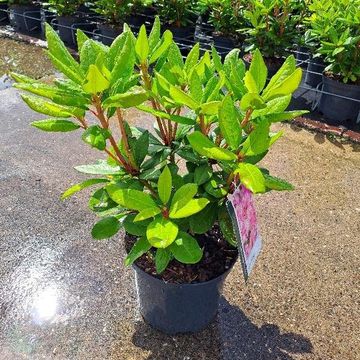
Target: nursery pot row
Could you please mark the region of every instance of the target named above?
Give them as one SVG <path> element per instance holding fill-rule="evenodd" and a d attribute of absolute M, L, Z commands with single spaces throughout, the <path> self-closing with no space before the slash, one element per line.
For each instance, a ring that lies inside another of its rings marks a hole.
<path fill-rule="evenodd" d="M 38 6 L 28 5 L 24 6 L 20 5 L 15 5 L 10 7 L 11 12 L 10 14 L 10 18 L 16 31 L 24 33 L 37 32 L 41 31 L 41 8 Z"/>

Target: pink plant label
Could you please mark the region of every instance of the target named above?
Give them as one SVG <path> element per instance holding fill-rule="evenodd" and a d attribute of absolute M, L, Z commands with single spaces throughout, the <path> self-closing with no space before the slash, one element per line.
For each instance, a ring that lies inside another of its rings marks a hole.
<path fill-rule="evenodd" d="M 253 268 L 262 246 L 261 238 L 259 233 L 256 212 L 254 204 L 253 193 L 241 184 L 228 198 L 227 207 L 230 215 L 238 242 L 238 246 L 245 280 L 247 280 Z"/>

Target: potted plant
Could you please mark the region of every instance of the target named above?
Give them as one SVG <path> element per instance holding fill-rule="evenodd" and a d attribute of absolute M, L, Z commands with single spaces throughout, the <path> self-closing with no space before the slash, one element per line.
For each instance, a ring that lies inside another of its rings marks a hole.
<path fill-rule="evenodd" d="M 269 69 L 269 74 L 273 75 L 283 63 L 285 57 L 293 47 L 294 43 L 294 39 L 298 39 L 298 33 L 297 29 L 300 19 L 299 13 L 293 11 L 293 4 L 297 0 L 260 0 L 249 0 L 247 4 L 246 10 L 243 11 L 243 15 L 246 25 L 238 31 L 245 35 L 246 52 L 253 50 L 255 48 L 260 48 L 265 58 L 265 61 Z M 251 60 L 251 54 L 245 55 L 245 61 L 249 63 Z"/>
<path fill-rule="evenodd" d="M 74 27 L 74 25 L 81 22 L 78 16 L 76 16 L 76 11 L 79 9 L 80 5 L 84 3 L 84 0 L 49 0 L 49 9 L 57 14 L 57 26 L 59 34 L 62 40 L 68 45 L 75 45 L 75 34 L 76 30 Z"/>
<path fill-rule="evenodd" d="M 322 79 L 323 85 L 319 106 L 319 110 L 328 118 L 340 122 L 344 122 L 348 120 L 354 122 L 359 119 L 360 109 L 360 31 L 359 23 L 360 17 L 360 1 L 357 0 L 352 2 L 333 2 L 328 12 L 337 16 L 333 18 L 327 18 L 326 31 L 323 31 L 319 37 L 320 46 L 317 50 L 317 54 L 321 56 L 324 60 L 325 66 Z"/>
<path fill-rule="evenodd" d="M 228 53 L 235 46 L 236 42 L 235 36 L 240 34 L 235 32 L 242 26 L 241 22 L 242 16 L 241 12 L 244 5 L 244 1 L 224 0 L 199 0 L 198 3 L 199 13 L 207 15 L 207 22 L 213 26 L 214 30 L 212 34 L 215 46 L 220 53 Z"/>
<path fill-rule="evenodd" d="M 110 45 L 117 36 L 122 32 L 122 28 L 125 21 L 131 12 L 131 0 L 98 0 L 95 4 L 94 11 L 104 17 L 106 23 L 99 23 L 98 26 L 101 37 L 101 41 L 106 45 Z"/>
<path fill-rule="evenodd" d="M 11 17 L 14 23 L 14 26 L 17 31 L 25 33 L 37 32 L 41 30 L 40 13 L 40 8 L 36 2 L 31 0 L 9 0 L 8 4 L 11 11 Z"/>
<path fill-rule="evenodd" d="M 143 24 L 148 16 L 153 16 L 156 14 L 155 9 L 153 6 L 154 1 L 152 0 L 133 0 L 131 3 L 131 11 L 130 16 L 126 19 L 127 23 L 134 26 L 138 28 Z"/>
<path fill-rule="evenodd" d="M 171 30 L 175 38 L 179 40 L 183 40 L 193 36 L 195 30 L 194 25 L 198 16 L 194 10 L 196 5 L 194 0 L 157 0 L 156 3 L 157 11 L 162 21 L 167 28 Z"/>
<path fill-rule="evenodd" d="M 101 217 L 92 230 L 92 236 L 99 240 L 116 235 L 123 227 L 128 236 L 121 236 L 128 253 L 124 264 L 133 265 L 137 282 L 141 315 L 153 326 L 169 334 L 190 331 L 198 331 L 207 325 L 216 314 L 221 287 L 237 256 L 235 236 L 225 205 L 228 197 L 241 183 L 255 194 L 276 190 L 291 190 L 291 184 L 272 176 L 257 164 L 282 134 L 270 132 L 270 124 L 292 118 L 304 112 L 287 112 L 286 108 L 301 79 L 301 69 L 295 69 L 295 57 L 289 57 L 276 75 L 267 83 L 267 69 L 259 50 L 255 52 L 248 72 L 236 49 L 222 62 L 215 48 L 200 56 L 199 45 L 195 45 L 184 60 L 169 30 L 160 37 L 160 21 L 156 19 L 151 33 L 147 35 L 144 24 L 136 38 L 128 26 L 109 48 L 100 45 L 79 32 L 80 63 L 74 60 L 51 27 L 47 27 L 48 52 L 54 64 L 65 76 L 51 85 L 13 73 L 17 88 L 28 92 L 21 97 L 34 110 L 51 118 L 31 123 L 41 130 L 54 132 L 81 131 L 81 138 L 88 145 L 104 153 L 105 157 L 94 164 L 77 166 L 76 170 L 89 175 L 89 179 L 68 189 L 61 197 L 66 198 L 89 186 L 98 186 L 90 198 L 89 207 Z M 133 108 L 154 115 L 155 126 L 153 132 L 132 126 L 126 120 L 124 109 Z M 87 110 L 94 115 L 98 122 L 89 123 Z M 122 138 L 116 139 L 116 127 Z"/>

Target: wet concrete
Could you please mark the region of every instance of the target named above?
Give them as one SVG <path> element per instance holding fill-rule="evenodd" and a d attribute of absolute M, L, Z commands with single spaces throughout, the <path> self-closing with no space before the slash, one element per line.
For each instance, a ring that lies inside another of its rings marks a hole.
<path fill-rule="evenodd" d="M 360 195 L 357 187 L 360 177 L 360 157 L 357 148 L 329 141 L 325 138 L 284 126 L 286 136 L 275 145 L 266 162 L 273 173 L 292 181 L 298 187 L 295 192 L 267 194 L 257 199 L 264 248 L 247 286 L 243 282 L 238 265 L 228 277 L 216 322 L 199 334 L 167 337 L 143 323 L 138 314 L 132 271 L 122 266 L 124 255 L 121 235 L 105 242 L 91 240 L 90 229 L 96 218 L 86 209 L 88 190 L 63 203 L 59 198 L 61 191 L 85 177 L 72 170 L 73 166 L 94 161 L 101 154 L 81 143 L 76 132 L 65 134 L 45 134 L 27 125 L 40 116 L 25 108 L 14 89 L 1 90 L 0 115 L 0 278 L 0 359 L 75 359 L 230 360 L 321 359 L 354 360 L 359 358 L 359 241 Z M 135 123 L 149 125 L 152 121 L 146 116 L 129 112 Z"/>

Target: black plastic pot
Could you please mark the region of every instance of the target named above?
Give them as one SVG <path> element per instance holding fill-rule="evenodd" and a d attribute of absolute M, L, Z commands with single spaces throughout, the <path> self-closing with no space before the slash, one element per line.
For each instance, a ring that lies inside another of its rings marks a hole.
<path fill-rule="evenodd" d="M 74 25 L 80 22 L 79 18 L 72 16 L 57 16 L 58 31 L 59 33 L 60 38 L 64 41 L 64 43 L 70 46 L 74 46 L 75 44 L 76 39 L 75 34 L 76 36 L 76 31 Z"/>
<path fill-rule="evenodd" d="M 41 31 L 41 20 L 40 7 L 36 6 L 28 5 L 15 5 L 10 7 L 11 11 L 11 15 L 10 18 L 12 19 L 13 25 L 16 31 L 24 33 L 37 33 Z"/>
<path fill-rule="evenodd" d="M 299 66 L 302 68 L 306 69 L 308 66 L 308 64 L 310 57 L 309 49 L 306 47 L 302 46 L 298 46 L 297 49 L 296 54 L 296 58 L 297 66 Z"/>
<path fill-rule="evenodd" d="M 45 25 L 46 23 L 51 24 L 53 24 L 56 18 L 56 14 L 53 12 L 43 8 L 41 10 L 41 34 L 44 39 L 45 37 Z M 57 29 L 58 28 L 53 25 L 54 29 L 57 30 Z"/>
<path fill-rule="evenodd" d="M 195 28 L 191 25 L 187 25 L 189 26 L 177 27 L 172 26 L 166 27 L 173 33 L 173 37 L 176 39 L 180 40 L 180 41 L 184 39 L 193 39 L 195 31 Z"/>
<path fill-rule="evenodd" d="M 146 17 L 139 15 L 131 15 L 126 19 L 126 23 L 130 25 L 130 27 L 136 28 L 137 29 L 139 28 L 145 23 Z"/>
<path fill-rule="evenodd" d="M 146 322 L 154 328 L 168 334 L 172 334 L 191 332 L 197 332 L 205 328 L 214 318 L 218 309 L 219 299 L 225 279 L 229 273 L 231 269 L 216 278 L 206 282 L 191 284 L 177 284 L 167 283 L 148 274 L 135 265 L 134 266 L 140 312 Z"/>
<path fill-rule="evenodd" d="M 335 123 L 360 120 L 360 85 L 346 84 L 332 79 L 323 75 L 322 82 L 323 80 L 323 92 L 320 99 L 319 106 L 319 111 L 323 113 L 323 115 Z M 339 97 L 333 95 L 337 95 L 357 100 L 359 102 Z"/>
<path fill-rule="evenodd" d="M 214 45 L 218 52 L 223 55 L 229 53 L 234 47 L 235 49 L 236 44 L 234 39 L 228 36 L 216 34 L 212 34 Z"/>
<path fill-rule="evenodd" d="M 122 33 L 122 26 L 114 26 L 107 24 L 100 24 L 102 23 L 98 24 L 98 28 L 100 36 L 99 40 L 104 44 L 107 45 L 111 45 L 115 38 Z"/>
<path fill-rule="evenodd" d="M 9 23 L 9 16 L 7 10 L 8 12 L 8 7 L 7 3 L 0 3 L 0 25 L 5 25 Z"/>
<path fill-rule="evenodd" d="M 315 88 L 321 83 L 322 79 L 322 72 L 324 71 L 325 67 L 325 66 L 321 58 L 310 58 L 309 61 L 307 68 L 305 79 L 305 83 L 311 87 Z"/>

